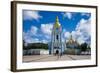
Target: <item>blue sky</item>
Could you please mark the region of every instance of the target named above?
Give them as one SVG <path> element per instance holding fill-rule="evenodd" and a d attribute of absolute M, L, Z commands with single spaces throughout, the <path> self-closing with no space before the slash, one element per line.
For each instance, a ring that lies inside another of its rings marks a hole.
<path fill-rule="evenodd" d="M 91 37 L 91 27 L 90 29 L 91 23 L 90 25 L 91 21 L 91 15 L 90 13 L 76 12 L 63 12 L 47 11 L 41 11 L 27 10 L 23 10 L 23 36 L 24 40 L 28 43 L 43 42 L 45 43 L 50 41 L 51 40 L 51 36 L 52 28 L 55 22 L 56 16 L 58 16 L 60 24 L 61 24 L 62 30 L 62 41 L 66 41 L 65 40 L 67 41 L 71 34 L 73 37 L 73 39 L 79 41 L 79 43 L 83 43 L 85 42 L 90 43 Z"/>

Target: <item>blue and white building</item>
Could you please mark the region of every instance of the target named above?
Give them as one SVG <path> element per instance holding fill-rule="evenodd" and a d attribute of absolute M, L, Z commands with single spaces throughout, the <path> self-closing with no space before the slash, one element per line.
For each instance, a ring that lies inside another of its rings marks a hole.
<path fill-rule="evenodd" d="M 49 54 L 53 54 L 58 53 L 59 54 L 63 54 L 64 50 L 66 47 L 65 48 L 65 44 L 66 43 L 62 42 L 62 28 L 60 22 L 59 24 L 59 20 L 57 16 L 56 19 L 54 26 L 53 24 L 53 26 L 51 38 L 51 41 L 49 45 Z"/>

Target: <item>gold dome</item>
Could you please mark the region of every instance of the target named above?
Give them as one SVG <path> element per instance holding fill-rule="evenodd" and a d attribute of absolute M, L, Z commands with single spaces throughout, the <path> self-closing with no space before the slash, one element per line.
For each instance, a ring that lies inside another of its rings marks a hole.
<path fill-rule="evenodd" d="M 57 15 L 56 20 L 56 21 L 54 25 L 55 28 L 60 28 L 61 24 L 60 26 L 59 20 Z"/>
<path fill-rule="evenodd" d="M 79 43 L 75 40 L 73 39 L 72 35 L 71 35 L 67 43 L 68 44 L 75 44 L 79 45 Z"/>
<path fill-rule="evenodd" d="M 72 37 L 72 34 L 69 39 L 68 43 L 73 44 L 71 43 L 75 43 L 75 42 Z"/>

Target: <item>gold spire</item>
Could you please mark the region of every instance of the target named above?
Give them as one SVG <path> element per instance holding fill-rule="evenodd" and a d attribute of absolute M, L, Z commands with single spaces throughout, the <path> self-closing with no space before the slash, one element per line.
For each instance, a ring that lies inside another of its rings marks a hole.
<path fill-rule="evenodd" d="M 56 16 L 56 22 L 59 22 L 58 16 Z"/>
<path fill-rule="evenodd" d="M 60 26 L 59 19 L 57 15 L 55 25 L 54 26 L 55 28 L 59 28 Z"/>
<path fill-rule="evenodd" d="M 72 36 L 71 34 L 68 42 L 70 43 L 74 43 L 74 41 L 72 37 Z"/>

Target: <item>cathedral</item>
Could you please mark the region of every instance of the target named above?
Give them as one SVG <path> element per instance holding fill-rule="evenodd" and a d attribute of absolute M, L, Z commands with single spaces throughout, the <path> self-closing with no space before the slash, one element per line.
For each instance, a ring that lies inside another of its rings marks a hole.
<path fill-rule="evenodd" d="M 57 16 L 56 19 L 54 26 L 53 24 L 53 26 L 51 40 L 51 41 L 50 45 L 51 43 L 50 47 L 49 54 L 56 54 L 57 53 L 61 55 L 62 53 L 63 55 L 64 50 L 65 46 L 64 48 L 64 43 L 62 41 L 62 28 L 60 22 L 59 24 L 59 20 Z"/>
<path fill-rule="evenodd" d="M 75 40 L 73 40 L 72 34 L 66 43 L 67 46 L 65 47 L 69 48 L 73 48 L 74 49 L 78 47 L 79 45 L 79 43 Z"/>
<path fill-rule="evenodd" d="M 67 47 L 66 53 L 69 54 L 79 54 L 81 50 L 79 48 L 79 43 L 75 40 L 73 39 L 72 34 L 66 43 L 66 49 Z"/>

